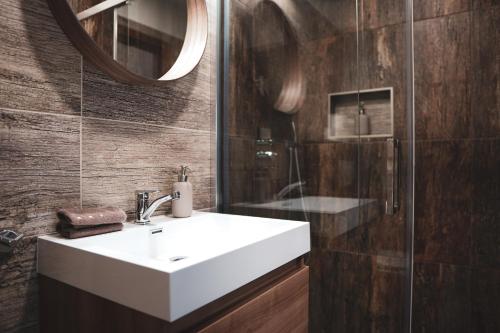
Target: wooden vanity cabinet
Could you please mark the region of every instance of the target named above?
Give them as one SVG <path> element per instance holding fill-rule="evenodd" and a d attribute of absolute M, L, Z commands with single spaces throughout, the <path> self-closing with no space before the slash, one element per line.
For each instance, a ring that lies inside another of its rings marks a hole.
<path fill-rule="evenodd" d="M 69 333 L 73 332 L 82 333 L 116 332 L 125 333 L 156 333 L 187 332 L 210 333 L 230 333 L 247 332 L 265 333 L 288 332 L 304 333 L 308 332 L 309 268 L 305 266 L 302 259 L 297 259 L 219 299 L 214 301 L 174 322 L 170 323 L 105 299 L 44 276 L 40 275 L 40 333 Z"/>

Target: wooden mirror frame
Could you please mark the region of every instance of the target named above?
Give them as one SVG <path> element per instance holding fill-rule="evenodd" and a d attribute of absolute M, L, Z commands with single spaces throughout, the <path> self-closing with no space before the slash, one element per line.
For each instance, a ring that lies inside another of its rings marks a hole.
<path fill-rule="evenodd" d="M 206 47 L 208 36 L 208 17 L 207 8 L 205 0 L 186 0 L 187 6 L 187 26 L 186 33 L 183 45 L 179 55 L 172 67 L 163 75 L 158 79 L 152 79 L 138 75 L 129 70 L 103 51 L 88 34 L 78 20 L 71 7 L 66 0 L 46 0 L 56 20 L 71 42 L 82 54 L 87 59 L 100 69 L 118 81 L 128 83 L 154 83 L 160 81 L 168 81 L 178 79 L 190 73 L 197 65 L 201 60 Z"/>
<path fill-rule="evenodd" d="M 260 6 L 268 6 L 273 10 L 275 14 L 280 16 L 285 24 L 284 29 L 288 44 L 286 59 L 283 60 L 287 68 L 286 75 L 281 83 L 281 90 L 275 101 L 271 101 L 275 110 L 288 114 L 293 114 L 299 111 L 303 104 L 305 99 L 305 83 L 299 57 L 299 40 L 298 35 L 292 26 L 282 8 L 274 0 L 261 0 L 252 2 L 253 10 Z M 260 27 L 252 27 L 255 29 Z"/>

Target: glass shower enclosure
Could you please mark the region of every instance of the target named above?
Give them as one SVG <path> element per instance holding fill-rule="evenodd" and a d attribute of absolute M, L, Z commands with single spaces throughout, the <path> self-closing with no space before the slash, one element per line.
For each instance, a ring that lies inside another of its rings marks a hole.
<path fill-rule="evenodd" d="M 219 141 L 220 145 L 219 210 L 227 213 L 310 221 L 312 250 L 308 258 L 310 269 L 310 332 L 408 332 L 411 302 L 412 216 L 412 164 L 413 142 L 412 108 L 411 35 L 411 10 L 403 1 L 389 2 L 338 0 L 224 0 L 220 9 L 220 25 L 223 39 L 219 46 Z"/>

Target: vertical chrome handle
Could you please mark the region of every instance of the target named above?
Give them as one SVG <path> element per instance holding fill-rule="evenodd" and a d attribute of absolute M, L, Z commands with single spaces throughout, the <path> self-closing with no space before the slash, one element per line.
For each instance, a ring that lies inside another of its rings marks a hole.
<path fill-rule="evenodd" d="M 386 142 L 386 158 L 387 156 L 386 165 L 386 208 L 385 210 L 387 215 L 394 215 L 399 208 L 398 198 L 399 196 L 399 141 L 393 138 L 389 138 Z"/>
<path fill-rule="evenodd" d="M 144 212 L 148 209 L 149 205 L 149 194 L 159 192 L 159 190 L 142 190 L 140 191 L 136 191 L 136 221 L 141 219 L 142 216 Z"/>

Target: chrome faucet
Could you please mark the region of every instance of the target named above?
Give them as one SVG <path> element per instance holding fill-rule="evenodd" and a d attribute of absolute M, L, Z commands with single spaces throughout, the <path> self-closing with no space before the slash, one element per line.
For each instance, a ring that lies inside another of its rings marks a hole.
<path fill-rule="evenodd" d="M 136 209 L 136 219 L 134 223 L 144 225 L 150 223 L 150 218 L 151 216 L 161 204 L 169 201 L 178 200 L 180 197 L 180 192 L 174 192 L 168 195 L 162 196 L 158 198 L 149 205 L 149 194 L 151 193 L 160 192 L 156 190 L 149 190 L 147 191 L 136 191 L 136 200 L 137 204 Z"/>
<path fill-rule="evenodd" d="M 307 183 L 304 181 L 300 181 L 302 182 L 297 182 L 290 184 L 286 186 L 282 189 L 275 195 L 275 200 L 281 200 L 288 194 L 297 188 L 299 188 L 299 189 Z"/>

